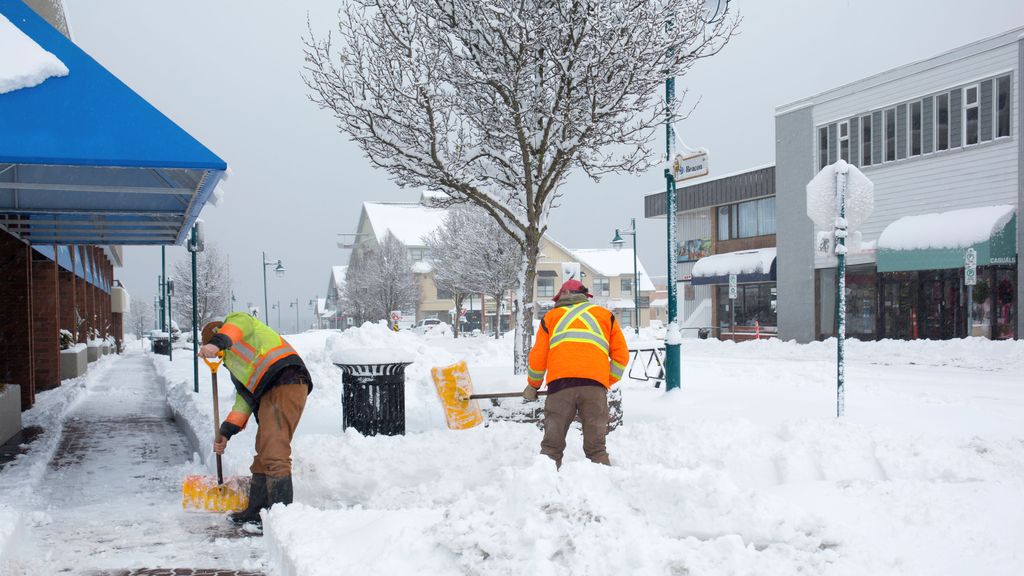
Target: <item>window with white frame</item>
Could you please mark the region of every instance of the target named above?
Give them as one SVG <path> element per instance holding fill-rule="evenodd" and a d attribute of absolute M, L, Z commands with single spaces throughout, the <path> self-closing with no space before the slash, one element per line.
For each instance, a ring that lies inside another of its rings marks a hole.
<path fill-rule="evenodd" d="M 537 295 L 543 297 L 554 297 L 554 278 L 538 278 L 537 283 Z"/>
<path fill-rule="evenodd" d="M 909 126 L 910 142 L 910 156 L 916 156 L 921 155 L 922 151 L 922 101 L 917 101 L 910 104 Z"/>
<path fill-rule="evenodd" d="M 963 88 L 963 124 L 964 130 L 963 143 L 965 146 L 979 143 L 979 89 L 978 85 L 974 85 Z"/>
<path fill-rule="evenodd" d="M 935 113 L 936 117 L 935 122 L 936 137 L 935 142 L 935 150 L 940 151 L 949 149 L 949 126 L 950 122 L 949 97 L 949 93 L 944 93 L 936 96 Z"/>
<path fill-rule="evenodd" d="M 622 309 L 618 311 L 617 316 L 621 326 L 628 327 L 633 327 L 633 316 L 634 310 L 630 309 Z"/>
<path fill-rule="evenodd" d="M 1006 75 L 995 79 L 996 93 L 994 112 L 995 116 L 996 138 L 1010 136 L 1010 93 L 1011 87 L 1010 76 Z"/>
<path fill-rule="evenodd" d="M 823 168 L 829 164 L 828 160 L 829 156 L 828 141 L 828 126 L 819 127 L 819 169 Z"/>
<path fill-rule="evenodd" d="M 891 108 L 884 111 L 884 127 L 885 131 L 884 142 L 885 146 L 884 161 L 887 162 L 896 160 L 896 108 Z"/>
<path fill-rule="evenodd" d="M 718 240 L 727 240 L 773 234 L 776 234 L 775 219 L 775 196 L 740 203 L 722 206 L 718 207 Z"/>
<path fill-rule="evenodd" d="M 620 278 L 620 292 L 625 295 L 632 295 L 633 289 L 633 278 L 632 277 L 628 278 Z"/>
<path fill-rule="evenodd" d="M 843 122 L 839 123 L 839 158 L 845 161 L 850 161 L 850 143 L 849 124 L 848 120 Z"/>
<path fill-rule="evenodd" d="M 872 163 L 872 118 L 870 114 L 860 118 L 861 130 L 861 166 L 870 166 Z"/>
<path fill-rule="evenodd" d="M 597 278 L 594 282 L 593 293 L 597 296 L 606 296 L 606 297 L 610 295 L 610 283 L 609 279 L 605 278 Z"/>

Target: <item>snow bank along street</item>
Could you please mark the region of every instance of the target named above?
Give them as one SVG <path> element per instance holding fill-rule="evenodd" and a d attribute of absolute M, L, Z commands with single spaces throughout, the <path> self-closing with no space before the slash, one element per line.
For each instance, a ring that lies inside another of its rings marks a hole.
<path fill-rule="evenodd" d="M 29 453 L 0 472 L 7 488 L 0 498 L 0 551 L 16 539 L 32 541 L 35 555 L 1 556 L 4 568 L 42 574 L 55 567 L 230 566 L 279 574 L 811 574 L 1021 574 L 1024 560 L 1018 541 L 1024 530 L 1024 397 L 1019 375 L 1024 367 L 1024 344 L 984 340 L 848 343 L 847 417 L 835 419 L 834 341 L 802 345 L 771 340 L 741 344 L 687 339 L 683 346 L 682 391 L 668 395 L 644 381 L 623 382 L 624 425 L 608 437 L 613 468 L 591 465 L 583 456 L 577 431 L 572 433 L 562 472 L 537 453 L 541 432 L 532 425 L 501 422 L 465 431 L 447 431 L 428 369 L 466 358 L 478 391 L 519 390 L 523 384 L 511 371 L 511 340 L 422 336 L 370 324 L 343 332 L 323 331 L 287 336 L 308 364 L 316 385 L 294 443 L 296 505 L 269 511 L 265 538 L 224 538 L 221 517 L 180 511 L 180 478 L 202 467 L 161 412 L 159 380 L 166 380 L 167 404 L 180 414 L 206 454 L 212 414 L 208 370 L 202 370 L 200 394 L 192 392 L 190 357 L 130 356 L 104 362 L 82 381 L 45 394 L 25 420 L 48 428 Z M 407 351 L 416 359 L 406 372 L 407 436 L 367 437 L 341 431 L 341 375 L 330 359 L 336 350 L 383 346 Z M 254 425 L 229 443 L 224 474 L 246 474 L 252 453 Z M 121 434 L 122 424 L 106 427 L 114 419 L 145 423 L 145 431 Z M 73 446 L 94 442 L 99 450 L 80 453 Z M 222 407 L 232 391 L 222 386 Z M 57 441 L 62 420 L 66 438 Z"/>

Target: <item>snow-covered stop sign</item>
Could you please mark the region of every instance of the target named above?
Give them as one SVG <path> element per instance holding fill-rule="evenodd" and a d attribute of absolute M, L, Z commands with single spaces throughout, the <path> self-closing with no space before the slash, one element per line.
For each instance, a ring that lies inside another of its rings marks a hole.
<path fill-rule="evenodd" d="M 838 185 L 842 177 L 846 176 L 846 187 L 844 196 L 846 227 L 849 232 L 855 230 L 873 212 L 873 183 L 856 167 L 842 160 L 835 163 L 824 167 L 806 186 L 807 214 L 820 230 L 832 230 L 836 225 L 836 219 L 839 215 L 837 199 Z"/>

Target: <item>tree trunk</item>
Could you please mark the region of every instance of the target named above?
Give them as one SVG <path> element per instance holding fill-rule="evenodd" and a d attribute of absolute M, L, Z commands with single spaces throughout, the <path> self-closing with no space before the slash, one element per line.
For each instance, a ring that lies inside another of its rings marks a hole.
<path fill-rule="evenodd" d="M 501 329 L 501 309 L 503 294 L 499 293 L 497 294 L 492 294 L 492 296 L 495 300 L 496 306 L 494 334 L 495 339 L 500 339 Z"/>
<path fill-rule="evenodd" d="M 527 231 L 525 241 L 525 255 L 519 272 L 519 286 L 516 292 L 514 306 L 517 321 L 515 333 L 514 352 L 514 368 L 516 374 L 526 374 L 529 354 L 532 344 L 534 309 L 533 311 L 534 287 L 536 272 L 536 264 L 539 253 L 539 245 L 541 238 L 540 231 L 532 228 Z"/>
<path fill-rule="evenodd" d="M 454 308 L 452 320 L 453 324 L 453 337 L 458 338 L 461 333 L 461 312 L 463 301 L 465 297 L 463 294 L 457 293 L 453 293 Z"/>

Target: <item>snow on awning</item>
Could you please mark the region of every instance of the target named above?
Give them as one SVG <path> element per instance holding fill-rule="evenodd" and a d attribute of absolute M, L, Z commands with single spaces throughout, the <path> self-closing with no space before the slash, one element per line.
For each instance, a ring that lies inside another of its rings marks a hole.
<path fill-rule="evenodd" d="M 702 258 L 694 266 L 691 273 L 692 279 L 691 283 L 695 285 L 728 284 L 730 274 L 736 274 L 738 283 L 763 282 L 776 281 L 776 248 L 763 248 L 761 249 L 749 250 L 718 254 Z"/>
<path fill-rule="evenodd" d="M 879 272 L 949 269 L 964 267 L 965 252 L 969 248 L 975 248 L 977 255 L 977 265 L 1012 264 L 1016 262 L 1016 211 L 1013 205 L 998 205 L 956 210 L 947 212 L 903 217 L 888 225 L 880 235 L 877 245 L 877 268 Z"/>
<path fill-rule="evenodd" d="M 23 79 L 16 84 L 26 86 L 8 91 L 0 90 L 0 226 L 30 244 L 164 245 L 181 244 L 227 169 L 225 162 L 117 78 L 19 0 L 0 0 L 0 15 L 4 24 L 0 46 L 0 70 L 7 70 L 25 54 L 22 38 L 26 38 L 68 71 L 63 77 L 52 60 L 42 71 L 29 60 L 29 73 L 6 73 Z M 14 59 L 9 57 L 12 43 L 17 43 Z M 34 78 L 36 85 L 30 88 L 27 78 Z"/>
<path fill-rule="evenodd" d="M 39 85 L 49 78 L 67 76 L 69 71 L 62 61 L 51 53 L 45 50 L 15 26 L 8 18 L 0 13 L 0 53 L 5 55 L 0 61 L 0 94 L 24 88 L 29 88 Z"/>

